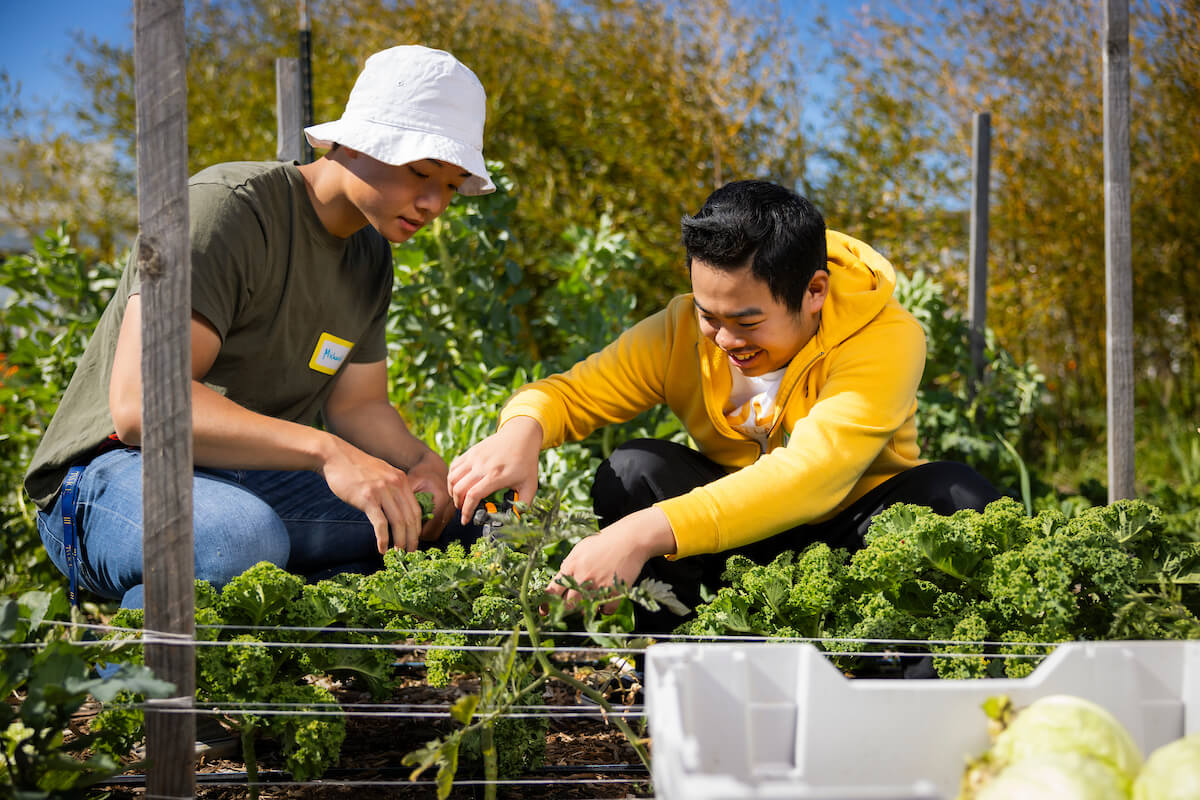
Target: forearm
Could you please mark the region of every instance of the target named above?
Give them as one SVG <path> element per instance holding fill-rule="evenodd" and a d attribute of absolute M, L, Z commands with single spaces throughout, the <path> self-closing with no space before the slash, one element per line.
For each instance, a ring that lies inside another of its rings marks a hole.
<path fill-rule="evenodd" d="M 192 381 L 192 410 L 194 463 L 199 466 L 228 469 L 320 470 L 334 444 L 332 435 L 312 427 L 271 417 L 251 411 L 197 381 Z M 126 425 L 118 428 L 118 434 L 125 444 L 139 446 L 143 443 L 141 425 Z"/>
<path fill-rule="evenodd" d="M 330 430 L 341 438 L 359 448 L 399 468 L 407 470 L 417 465 L 432 454 L 432 450 L 423 442 L 413 435 L 396 409 L 385 398 L 379 401 L 366 403 L 341 412 L 326 408 L 326 423 Z"/>

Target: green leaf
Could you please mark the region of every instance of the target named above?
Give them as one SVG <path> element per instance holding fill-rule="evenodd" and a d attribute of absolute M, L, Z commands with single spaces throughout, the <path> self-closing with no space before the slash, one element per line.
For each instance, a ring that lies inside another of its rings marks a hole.
<path fill-rule="evenodd" d="M 9 599 L 5 598 L 0 606 L 0 640 L 7 641 L 13 640 L 17 635 L 19 628 L 19 608 L 17 603 Z"/>
<path fill-rule="evenodd" d="M 30 591 L 22 594 L 19 600 L 20 604 L 29 611 L 31 630 L 39 627 L 44 619 L 51 610 L 51 605 L 53 597 L 52 593 L 43 591 Z"/>
<path fill-rule="evenodd" d="M 464 725 L 470 724 L 480 700 L 478 695 L 470 694 L 461 696 L 451 707 L 450 712 L 452 718 Z"/>
<path fill-rule="evenodd" d="M 444 800 L 449 796 L 458 767 L 459 745 L 462 737 L 455 736 L 447 739 L 442 745 L 439 752 L 439 767 L 436 779 L 438 800 Z"/>
<path fill-rule="evenodd" d="M 658 579 L 646 578 L 638 584 L 637 588 L 643 595 L 676 614 L 680 616 L 684 616 L 690 613 L 690 609 L 677 598 L 671 585 Z M 781 597 L 786 597 L 786 587 L 780 587 L 783 593 Z"/>

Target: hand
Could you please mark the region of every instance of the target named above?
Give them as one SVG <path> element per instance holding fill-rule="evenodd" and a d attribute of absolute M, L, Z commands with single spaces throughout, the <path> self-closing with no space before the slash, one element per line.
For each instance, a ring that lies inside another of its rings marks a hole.
<path fill-rule="evenodd" d="M 440 537 L 446 525 L 453 517 L 455 509 L 448 491 L 447 465 L 442 458 L 431 450 L 427 450 L 420 460 L 409 467 L 407 475 L 414 492 L 428 491 L 433 495 L 434 507 L 431 517 L 422 527 L 419 538 L 424 541 L 435 541 Z"/>
<path fill-rule="evenodd" d="M 531 502 L 538 488 L 538 457 L 540 453 L 543 434 L 541 424 L 531 417 L 519 416 L 510 420 L 496 433 L 473 446 L 451 462 L 448 474 L 448 490 L 456 507 L 462 509 L 461 522 L 468 525 L 478 504 L 499 489 L 513 489 L 521 500 Z"/>
<path fill-rule="evenodd" d="M 421 529 L 421 509 L 414 495 L 413 484 L 405 472 L 382 460 L 368 454 L 341 439 L 331 435 L 320 472 L 335 495 L 364 513 L 375 529 L 378 553 L 384 554 L 390 545 L 410 552 L 416 549 Z"/>
<path fill-rule="evenodd" d="M 616 583 L 633 584 L 650 558 L 675 552 L 677 548 L 673 531 L 664 512 L 657 508 L 653 507 L 632 513 L 597 533 L 578 542 L 563 562 L 558 573 L 546 589 L 548 593 L 562 596 L 568 610 L 574 608 L 580 600 L 579 593 L 558 581 L 561 576 L 570 576 L 582 586 L 596 588 L 609 587 Z M 615 602 L 603 608 L 604 613 L 612 613 L 616 606 Z"/>

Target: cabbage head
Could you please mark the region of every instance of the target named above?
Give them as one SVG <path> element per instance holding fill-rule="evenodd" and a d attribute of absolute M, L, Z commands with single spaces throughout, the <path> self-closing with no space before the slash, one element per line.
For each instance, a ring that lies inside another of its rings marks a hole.
<path fill-rule="evenodd" d="M 1103 762 L 1078 753 L 1060 752 L 1028 756 L 1004 768 L 975 794 L 975 800 L 1098 800 L 1127 800 L 1128 795 L 1121 785 L 1125 782 L 1112 767 Z"/>
<path fill-rule="evenodd" d="M 1092 702 L 1079 697 L 1064 695 L 1054 695 L 1041 698 L 1017 713 L 1007 727 L 998 734 L 989 753 L 992 764 L 1000 767 L 1017 763 L 1036 755 L 1055 753 L 1073 753 L 1093 759 L 1112 769 L 1119 777 L 1120 788 L 1126 793 L 1142 766 L 1142 758 L 1140 750 L 1125 727 L 1107 710 Z"/>
<path fill-rule="evenodd" d="M 1195 800 L 1200 797 L 1200 732 L 1160 747 L 1151 754 L 1133 785 L 1133 800 Z"/>

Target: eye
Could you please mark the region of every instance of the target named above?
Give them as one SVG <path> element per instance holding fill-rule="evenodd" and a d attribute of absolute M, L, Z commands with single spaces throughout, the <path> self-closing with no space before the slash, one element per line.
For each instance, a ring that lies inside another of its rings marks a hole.
<path fill-rule="evenodd" d="M 419 178 L 426 179 L 430 176 L 417 170 L 414 166 L 410 164 L 409 168 L 412 173 Z"/>

